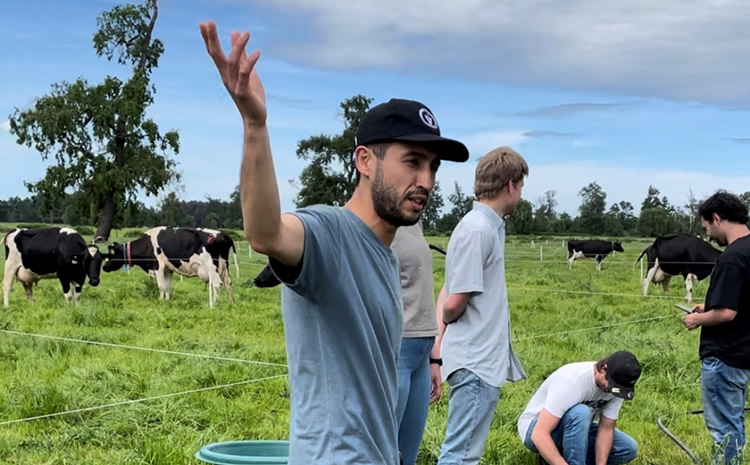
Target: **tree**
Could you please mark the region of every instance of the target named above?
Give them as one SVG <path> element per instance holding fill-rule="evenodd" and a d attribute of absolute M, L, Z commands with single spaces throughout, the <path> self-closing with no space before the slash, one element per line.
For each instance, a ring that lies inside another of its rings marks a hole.
<path fill-rule="evenodd" d="M 457 181 L 454 181 L 454 187 L 455 189 L 453 193 L 449 195 L 448 199 L 453 205 L 451 212 L 455 218 L 459 221 L 472 210 L 474 201 L 476 200 L 474 196 L 468 196 L 464 194 Z"/>
<path fill-rule="evenodd" d="M 142 5 L 118 5 L 96 18 L 99 29 L 92 39 L 98 57 L 104 55 L 110 62 L 116 55 L 118 64 L 130 66 L 133 73 L 126 82 L 108 75 L 101 84 L 91 85 L 82 76 L 72 83 L 66 81 L 52 85 L 51 94 L 36 99 L 31 109 L 23 111 L 17 109 L 10 117 L 10 130 L 17 138 L 17 143 L 36 149 L 44 160 L 53 155 L 57 163 L 48 168 L 45 177 L 36 183 L 25 183 L 27 189 L 45 199 L 45 209 L 64 196 L 67 189 L 73 189 L 83 194 L 79 197 L 89 204 L 93 203 L 98 214 L 96 235 L 106 241 L 119 214 L 135 201 L 138 189 L 142 189 L 150 196 L 156 196 L 168 184 L 181 178 L 175 169 L 176 163 L 167 157 L 167 151 L 179 153 L 179 137 L 176 130 L 161 134 L 156 123 L 144 117 L 147 107 L 152 104 L 155 88 L 150 82 L 150 76 L 164 50 L 163 43 L 152 36 L 158 13 L 157 0 L 148 0 Z"/>
<path fill-rule="evenodd" d="M 171 192 L 159 202 L 159 211 L 161 223 L 169 227 L 193 226 L 195 222 L 194 216 L 185 213 L 183 202 L 181 202 L 175 192 Z"/>
<path fill-rule="evenodd" d="M 341 102 L 340 107 L 343 111 L 344 129 L 342 133 L 334 136 L 321 134 L 299 141 L 296 153 L 298 158 L 306 160 L 310 162 L 302 171 L 299 181 L 300 188 L 294 203 L 299 208 L 314 204 L 341 205 L 345 204 L 351 196 L 356 186 L 356 169 L 353 159 L 353 152 L 356 131 L 362 118 L 366 114 L 373 99 L 360 95 L 356 95 Z"/>
<path fill-rule="evenodd" d="M 639 215 L 637 229 L 639 234 L 644 237 L 653 237 L 674 232 L 688 231 L 690 226 L 687 220 L 682 227 L 679 223 L 679 217 L 677 209 L 670 204 L 666 196 L 659 197 L 660 191 L 653 186 L 649 186 L 648 193 L 642 204 L 641 211 Z"/>
<path fill-rule="evenodd" d="M 442 197 L 439 182 L 436 182 L 423 211 L 421 216 L 422 225 L 424 232 L 437 230 L 441 215 L 441 211 L 444 206 L 444 200 Z"/>
<path fill-rule="evenodd" d="M 650 209 L 663 208 L 664 206 L 662 201 L 659 197 L 660 191 L 656 188 L 654 186 L 650 185 L 648 189 L 647 195 L 642 203 L 641 210 L 646 210 Z"/>
<path fill-rule="evenodd" d="M 739 195 L 740 200 L 744 203 L 749 210 L 750 210 L 750 191 L 747 191 Z M 699 224 L 700 226 L 700 221 Z"/>
<path fill-rule="evenodd" d="M 533 229 L 537 232 L 544 232 L 549 230 L 550 226 L 557 216 L 555 208 L 558 204 L 555 198 L 556 191 L 552 190 L 549 190 L 545 192 L 544 196 L 539 197 L 537 203 L 538 205 L 533 215 L 533 221 L 534 225 Z"/>
<path fill-rule="evenodd" d="M 606 199 L 606 194 L 597 182 L 592 182 L 580 190 L 578 195 L 582 197 L 582 203 L 579 207 L 578 230 L 592 235 L 602 234 L 604 230 Z"/>
<path fill-rule="evenodd" d="M 532 232 L 534 223 L 533 220 L 533 207 L 530 201 L 524 199 L 520 199 L 514 212 L 507 217 L 507 224 L 508 224 L 506 232 L 508 234 L 529 234 Z"/>

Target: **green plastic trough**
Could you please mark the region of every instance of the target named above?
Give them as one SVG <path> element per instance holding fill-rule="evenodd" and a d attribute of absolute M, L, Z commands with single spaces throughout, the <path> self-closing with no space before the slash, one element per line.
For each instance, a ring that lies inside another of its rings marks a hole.
<path fill-rule="evenodd" d="M 288 464 L 289 442 L 285 441 L 262 440 L 260 441 L 232 441 L 208 444 L 195 454 L 196 458 L 206 463 L 217 465 L 243 465 L 247 464 L 258 465 L 271 465 Z"/>

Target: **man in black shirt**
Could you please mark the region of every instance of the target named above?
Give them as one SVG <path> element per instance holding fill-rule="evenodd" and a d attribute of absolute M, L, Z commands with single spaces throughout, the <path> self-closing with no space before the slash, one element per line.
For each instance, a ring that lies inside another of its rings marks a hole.
<path fill-rule="evenodd" d="M 718 192 L 707 199 L 699 208 L 702 225 L 707 235 L 719 245 L 726 247 L 713 269 L 704 305 L 697 305 L 691 314 L 685 316 L 683 323 L 689 331 L 701 326 L 699 356 L 702 361 L 701 378 L 705 423 L 717 446 L 712 464 L 741 464 L 745 438 L 744 410 L 750 379 L 750 231 L 748 227 L 748 208 L 734 195 L 724 192 Z"/>

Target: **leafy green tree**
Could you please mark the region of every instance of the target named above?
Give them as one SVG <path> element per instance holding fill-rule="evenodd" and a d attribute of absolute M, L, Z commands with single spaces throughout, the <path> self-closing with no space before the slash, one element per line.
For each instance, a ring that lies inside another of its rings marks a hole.
<path fill-rule="evenodd" d="M 533 221 L 534 223 L 533 230 L 540 233 L 549 231 L 552 223 L 556 218 L 557 216 L 555 208 L 558 204 L 555 198 L 556 191 L 552 190 L 547 190 L 544 195 L 538 198 L 537 203 L 537 207 L 533 215 Z"/>
<path fill-rule="evenodd" d="M 438 223 L 441 216 L 441 211 L 444 206 L 444 200 L 442 197 L 439 182 L 436 182 L 431 193 L 430 194 L 429 199 L 422 213 L 422 227 L 425 232 L 435 230 L 438 228 Z"/>
<path fill-rule="evenodd" d="M 341 102 L 340 107 L 343 111 L 344 129 L 340 135 L 327 135 L 321 134 L 299 141 L 296 153 L 299 158 L 310 162 L 303 170 L 298 181 L 294 183 L 298 185 L 299 190 L 294 203 L 299 208 L 315 204 L 322 204 L 339 206 L 345 204 L 351 196 L 356 186 L 356 169 L 353 159 L 353 152 L 356 131 L 362 118 L 368 110 L 373 100 L 362 95 L 356 95 Z"/>
<path fill-rule="evenodd" d="M 533 206 L 531 202 L 525 199 L 520 199 L 514 212 L 507 217 L 508 226 L 507 231 L 508 234 L 528 234 L 532 233 L 534 225 L 533 210 Z"/>
<path fill-rule="evenodd" d="M 464 194 L 458 183 L 454 181 L 454 192 L 447 197 L 453 206 L 451 212 L 454 216 L 459 221 L 473 209 L 473 203 L 476 199 L 475 197 Z"/>
<path fill-rule="evenodd" d="M 582 198 L 582 202 L 579 208 L 579 215 L 577 229 L 579 232 L 583 232 L 594 235 L 602 234 L 604 230 L 606 199 L 606 194 L 598 183 L 592 182 L 579 191 L 579 194 Z"/>
<path fill-rule="evenodd" d="M 117 63 L 131 68 L 133 74 L 125 81 L 108 75 L 101 84 L 91 85 L 82 76 L 72 83 L 66 81 L 54 84 L 50 93 L 36 100 L 30 109 L 22 111 L 18 109 L 10 116 L 10 130 L 17 138 L 17 143 L 36 149 L 44 160 L 54 156 L 56 163 L 48 167 L 45 178 L 35 183 L 25 183 L 28 190 L 44 199 L 43 209 L 48 210 L 70 189 L 80 192 L 82 201 L 93 205 L 98 213 L 96 234 L 106 241 L 116 220 L 136 198 L 139 189 L 143 189 L 147 195 L 156 196 L 169 183 L 181 179 L 175 168 L 175 162 L 167 157 L 169 151 L 179 153 L 179 137 L 176 130 L 161 134 L 156 123 L 145 116 L 146 109 L 154 102 L 155 87 L 151 83 L 150 76 L 164 50 L 163 43 L 152 36 L 158 13 L 157 0 L 148 0 L 142 5 L 118 5 L 96 18 L 99 29 L 92 38 L 97 57 L 105 56 L 109 62 L 116 57 Z"/>

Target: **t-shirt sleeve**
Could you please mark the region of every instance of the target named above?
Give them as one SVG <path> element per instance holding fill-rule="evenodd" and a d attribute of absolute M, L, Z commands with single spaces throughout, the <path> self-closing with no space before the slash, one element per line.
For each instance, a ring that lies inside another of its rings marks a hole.
<path fill-rule="evenodd" d="M 608 418 L 612 420 L 617 420 L 618 418 L 619 412 L 623 402 L 622 398 L 617 397 L 604 404 L 606 405 L 602 408 L 601 415 Z"/>
<path fill-rule="evenodd" d="M 301 263 L 296 267 L 285 266 L 276 260 L 269 257 L 269 264 L 272 270 L 279 280 L 291 290 L 304 297 L 314 301 L 320 301 L 326 290 L 326 286 L 334 282 L 340 263 L 339 245 L 341 240 L 341 231 L 334 210 L 309 208 L 297 210 L 293 213 L 302 223 L 304 230 L 304 245 Z"/>
<path fill-rule="evenodd" d="M 450 239 L 456 243 L 449 248 L 450 262 L 445 264 L 451 268 L 447 270 L 446 292 L 451 294 L 462 293 L 475 293 L 480 294 L 484 292 L 484 265 L 491 249 L 491 242 L 487 235 L 480 231 L 466 231 L 459 234 Z"/>
<path fill-rule="evenodd" d="M 720 260 L 716 265 L 713 273 L 710 279 L 711 293 L 708 300 L 705 304 L 705 310 L 724 308 L 739 311 L 742 291 L 747 270 L 739 263 L 735 260 L 731 258 L 727 260 Z"/>

